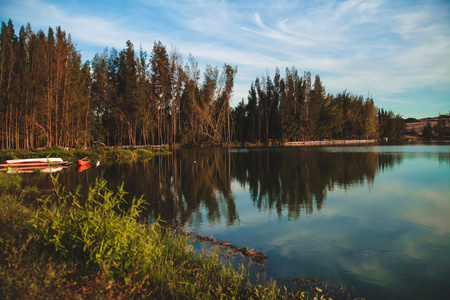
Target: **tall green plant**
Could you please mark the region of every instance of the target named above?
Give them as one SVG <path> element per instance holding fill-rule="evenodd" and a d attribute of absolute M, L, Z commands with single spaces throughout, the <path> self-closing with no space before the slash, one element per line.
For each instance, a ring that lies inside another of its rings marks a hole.
<path fill-rule="evenodd" d="M 133 198 L 128 208 L 124 209 L 125 204 L 123 185 L 119 186 L 117 192 L 113 192 L 106 187 L 106 181 L 97 181 L 89 190 L 89 194 L 83 206 L 80 205 L 81 196 L 78 189 L 74 192 L 65 193 L 64 189 L 57 181 L 58 177 L 52 177 L 55 188 L 56 200 L 56 205 L 50 205 L 51 195 L 39 200 L 43 206 L 43 212 L 36 212 L 36 227 L 41 231 L 45 244 L 54 247 L 55 251 L 64 258 L 80 262 L 86 271 L 90 271 L 94 268 L 100 268 L 112 275 L 130 268 L 136 254 L 144 231 L 147 231 L 147 226 L 136 221 L 145 204 L 143 198 Z M 157 233 L 153 230 L 153 234 Z"/>

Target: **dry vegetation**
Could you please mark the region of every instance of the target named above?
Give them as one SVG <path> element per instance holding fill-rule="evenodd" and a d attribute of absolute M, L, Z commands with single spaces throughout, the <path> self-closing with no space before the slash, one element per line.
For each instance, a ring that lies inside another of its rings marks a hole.
<path fill-rule="evenodd" d="M 414 128 L 414 130 L 418 135 L 422 135 L 423 128 L 426 126 L 427 122 L 430 122 L 431 126 L 435 126 L 437 123 L 437 118 L 425 118 L 423 119 L 419 119 L 415 121 L 411 121 L 407 120 L 406 125 L 406 130 L 407 132 L 411 132 Z"/>

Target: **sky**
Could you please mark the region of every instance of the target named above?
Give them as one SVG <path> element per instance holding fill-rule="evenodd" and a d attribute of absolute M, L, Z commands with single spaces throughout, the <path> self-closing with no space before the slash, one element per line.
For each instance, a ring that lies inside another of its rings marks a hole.
<path fill-rule="evenodd" d="M 106 47 L 124 50 L 129 39 L 137 52 L 141 46 L 150 55 L 155 42 L 160 41 L 169 52 L 176 51 L 182 54 L 185 64 L 190 53 L 198 61 L 202 76 L 206 65 L 217 66 L 220 71 L 225 63 L 237 67 L 232 106 L 236 106 L 243 98 L 246 104 L 250 87 L 257 77 L 269 76 L 273 79 L 277 66 L 284 78 L 286 68 L 295 67 L 301 76 L 307 70 L 314 76 L 319 75 L 328 93 L 336 94 L 345 90 L 353 95 L 372 96 L 377 107 L 390 110 L 405 117 L 424 118 L 450 113 L 450 0 L 341 0 L 316 1 L 306 0 L 251 0 L 247 1 L 229 0 L 107 0 L 103 1 L 87 0 L 0 0 L 0 21 L 7 23 L 10 18 L 18 35 L 20 27 L 30 23 L 33 31 L 43 30 L 47 34 L 49 26 L 54 29 L 58 26 L 71 36 L 84 61 L 92 59 L 96 53 L 102 53 Z"/>

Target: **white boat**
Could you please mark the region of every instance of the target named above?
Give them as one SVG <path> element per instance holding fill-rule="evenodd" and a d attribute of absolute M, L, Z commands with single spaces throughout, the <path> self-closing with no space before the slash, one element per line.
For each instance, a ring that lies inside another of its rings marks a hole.
<path fill-rule="evenodd" d="M 61 163 L 64 161 L 60 158 L 31 158 L 29 159 L 18 159 L 6 160 L 6 164 L 23 164 L 42 163 L 50 164 L 53 163 Z"/>

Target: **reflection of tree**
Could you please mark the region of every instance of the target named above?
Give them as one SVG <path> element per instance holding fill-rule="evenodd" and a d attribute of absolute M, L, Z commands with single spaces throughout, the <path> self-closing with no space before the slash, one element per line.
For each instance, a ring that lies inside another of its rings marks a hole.
<path fill-rule="evenodd" d="M 382 172 L 385 170 L 390 169 L 396 164 L 400 164 L 403 159 L 403 153 L 390 153 L 388 154 L 384 153 L 380 153 L 378 156 L 378 167 Z"/>
<path fill-rule="evenodd" d="M 439 153 L 438 155 L 438 159 L 439 163 L 444 163 L 446 162 L 450 164 L 450 153 Z"/>
<path fill-rule="evenodd" d="M 297 218 L 302 210 L 308 213 L 312 213 L 314 209 L 314 202 L 319 211 L 322 207 L 328 190 L 332 190 L 337 186 L 345 189 L 352 185 L 363 184 L 366 180 L 369 184 L 373 182 L 378 166 L 379 154 L 374 152 L 361 153 L 308 151 L 310 150 L 286 149 L 281 151 L 273 150 L 244 153 L 236 156 L 236 163 L 240 165 L 241 175 L 236 176 L 242 184 L 249 183 L 251 197 L 255 204 L 259 208 L 271 209 L 276 207 L 277 213 L 281 216 L 283 206 L 287 208 L 289 217 Z M 246 178 L 243 174 L 249 174 Z M 383 162 L 383 166 L 387 163 Z"/>
<path fill-rule="evenodd" d="M 159 203 L 157 210 L 165 218 L 177 217 L 181 223 L 202 221 L 201 207 L 206 211 L 208 222 L 217 222 L 226 217 L 227 224 L 232 224 L 238 220 L 235 203 L 231 188 L 231 180 L 235 180 L 248 189 L 252 200 L 259 209 L 271 210 L 275 209 L 280 216 L 286 208 L 289 217 L 298 218 L 301 212 L 312 213 L 315 209 L 321 210 L 328 191 L 336 187 L 346 189 L 355 185 L 372 184 L 378 169 L 382 170 L 401 161 L 402 154 L 395 155 L 372 152 L 328 152 L 304 149 L 273 149 L 266 150 L 234 151 L 220 149 L 210 150 L 181 150 L 169 157 L 158 157 L 151 161 L 145 163 L 146 174 L 154 178 L 145 179 L 145 182 L 154 181 L 159 182 L 159 186 L 150 187 L 152 203 Z M 155 169 L 154 164 L 159 164 L 158 172 L 150 171 Z"/>
<path fill-rule="evenodd" d="M 77 185 L 82 185 L 81 194 L 89 192 L 87 186 L 93 183 L 96 177 L 107 180 L 110 189 L 114 189 L 124 182 L 124 189 L 129 193 L 128 197 L 144 195 L 149 204 L 148 214 L 153 218 L 160 217 L 168 221 L 175 219 L 182 224 L 202 222 L 221 222 L 223 218 L 230 225 L 238 222 L 239 218 L 231 186 L 233 179 L 249 190 L 250 197 L 258 209 L 275 210 L 280 217 L 285 209 L 289 217 L 298 218 L 301 212 L 311 213 L 322 208 L 328 192 L 336 187 L 346 189 L 352 186 L 367 183 L 372 184 L 377 171 L 391 167 L 402 160 L 403 154 L 368 152 L 328 152 L 315 149 L 281 148 L 238 150 L 214 149 L 182 150 L 168 156 L 157 156 L 149 161 L 104 165 L 98 169 L 89 169 L 82 173 L 78 173 L 75 167 L 61 173 L 60 180 L 68 191 L 73 191 Z M 44 179 L 33 179 L 42 186 Z"/>
<path fill-rule="evenodd" d="M 206 219 L 210 222 L 220 222 L 223 217 L 229 225 L 235 223 L 238 219 L 234 198 L 231 189 L 231 172 L 233 164 L 229 151 L 197 151 L 178 151 L 168 156 L 156 156 L 150 161 L 125 164 L 117 164 L 109 166 L 104 173 L 104 178 L 108 181 L 111 188 L 118 186 L 123 181 L 125 182 L 124 189 L 134 196 L 145 194 L 145 198 L 150 205 L 148 212 L 155 219 L 159 214 L 162 219 L 170 221 L 174 219 L 183 224 L 187 222 L 194 223 L 203 220 L 202 210 L 206 211 Z"/>

